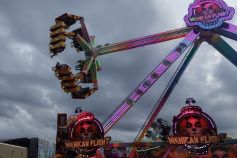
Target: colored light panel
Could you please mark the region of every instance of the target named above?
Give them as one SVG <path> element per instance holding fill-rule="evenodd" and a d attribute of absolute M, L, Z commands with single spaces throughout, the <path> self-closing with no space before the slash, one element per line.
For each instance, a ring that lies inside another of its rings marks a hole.
<path fill-rule="evenodd" d="M 184 28 L 183 28 L 170 31 L 152 35 L 148 36 L 142 37 L 135 39 L 125 41 L 112 44 L 103 47 L 97 48 L 98 55 L 102 55 L 119 51 L 131 49 L 157 43 L 174 39 L 180 38 L 185 36 L 192 28 L 186 28 L 188 27 Z"/>
<path fill-rule="evenodd" d="M 165 60 L 160 63 L 143 81 L 129 96 L 128 98 L 132 100 L 133 102 L 137 102 L 143 95 L 155 82 L 163 74 L 178 58 L 187 48 L 187 47 L 191 45 L 194 40 L 199 36 L 199 33 L 194 33 L 194 31 L 190 31 L 183 41 L 173 50 L 171 52 L 165 59 Z M 103 124 L 105 128 L 105 132 L 107 132 L 123 115 L 130 109 L 132 105 L 130 105 L 127 103 L 127 99 L 126 98 L 118 107 L 104 122 Z M 164 61 L 167 61 L 167 59 L 169 60 L 170 64 L 166 66 L 166 65 L 163 64 Z M 141 94 L 139 94 L 137 93 L 139 88 L 142 92 L 145 92 Z M 154 73 L 157 74 L 156 78 L 154 78 Z"/>

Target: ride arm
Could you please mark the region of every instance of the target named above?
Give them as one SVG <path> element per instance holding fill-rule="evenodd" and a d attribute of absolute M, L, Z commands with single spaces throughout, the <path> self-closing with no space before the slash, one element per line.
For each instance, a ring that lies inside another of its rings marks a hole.
<path fill-rule="evenodd" d="M 215 32 L 226 37 L 234 40 L 237 41 L 237 26 L 233 24 L 229 23 L 224 23 L 222 26 L 222 28 L 215 29 L 214 32 Z"/>
<path fill-rule="evenodd" d="M 195 54 L 201 43 L 199 40 L 196 40 L 193 47 L 192 48 L 187 54 L 184 58 L 183 60 L 180 64 L 175 73 L 172 77 L 156 104 L 145 122 L 138 134 L 136 138 L 135 137 L 135 142 L 141 142 L 145 134 L 157 117 L 157 116 L 161 110 L 168 99 L 170 95 L 173 91 L 179 80 L 183 74 Z"/>
<path fill-rule="evenodd" d="M 86 41 L 85 42 L 85 38 L 84 40 L 83 37 L 77 34 L 78 35 L 75 35 L 74 39 L 73 37 L 74 42 L 75 42 L 79 43 L 83 50 L 86 51 L 90 51 L 88 52 L 92 51 L 90 44 Z"/>
<path fill-rule="evenodd" d="M 151 126 L 154 121 L 168 99 L 170 95 L 173 91 L 179 80 L 183 74 L 195 54 L 201 43 L 199 40 L 196 40 L 192 49 L 187 54 L 181 62 L 175 73 L 172 77 L 156 104 L 145 122 L 144 123 L 134 141 L 136 143 L 137 143 L 141 142 L 147 131 Z M 130 157 L 132 157 L 136 151 L 136 147 L 132 147 L 131 151 L 130 152 Z"/>
<path fill-rule="evenodd" d="M 116 43 L 101 47 L 97 47 L 96 50 L 96 52 L 97 56 L 102 55 L 103 55 L 120 51 L 127 50 L 131 49 L 148 45 L 154 44 L 171 40 L 184 37 L 193 29 L 190 27 L 185 27 L 183 28 L 182 28 L 161 33 L 143 37 L 139 38 Z"/>
<path fill-rule="evenodd" d="M 118 120 L 131 108 L 133 104 L 137 102 L 143 95 L 157 80 L 157 79 L 161 77 L 164 73 L 179 57 L 194 41 L 199 35 L 199 32 L 192 30 L 187 35 L 183 41 L 179 43 L 179 45 L 173 50 L 170 53 L 151 73 L 147 76 L 129 96 L 115 109 L 115 111 L 111 113 L 103 123 L 103 125 L 105 133 L 107 133 Z"/>
<path fill-rule="evenodd" d="M 216 34 L 214 34 L 211 38 L 207 39 L 207 42 L 220 52 L 223 56 L 227 58 L 230 62 L 236 66 L 237 66 L 237 52 L 227 43 L 218 35 Z"/>
<path fill-rule="evenodd" d="M 88 32 L 86 26 L 84 22 L 84 17 L 81 17 L 79 21 L 80 21 L 82 32 L 82 36 L 85 40 L 87 42 L 91 45 L 92 40 L 91 42 L 91 40 Z"/>

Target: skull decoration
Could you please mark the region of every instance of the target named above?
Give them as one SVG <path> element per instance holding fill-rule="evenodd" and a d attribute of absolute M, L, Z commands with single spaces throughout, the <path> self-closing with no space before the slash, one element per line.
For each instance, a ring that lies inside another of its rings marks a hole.
<path fill-rule="evenodd" d="M 186 122 L 185 124 L 186 132 L 188 136 L 200 136 L 202 133 L 204 129 L 204 128 L 201 122 L 200 117 L 195 116 L 191 116 L 187 118 L 186 118 L 185 122 Z"/>
<path fill-rule="evenodd" d="M 74 128 L 75 132 L 74 133 L 74 139 L 83 140 L 87 140 L 96 139 L 97 135 L 96 137 L 97 133 L 98 129 L 97 129 L 96 125 L 95 125 L 91 122 L 84 122 L 80 124 L 79 124 L 75 127 Z"/>
<path fill-rule="evenodd" d="M 200 136 L 210 136 L 217 135 L 217 129 L 215 123 L 209 115 L 202 111 L 201 107 L 197 106 L 198 105 L 193 105 L 186 101 L 186 106 L 182 107 L 179 114 L 173 118 L 173 129 L 174 135 L 180 137 L 180 136 L 189 137 L 190 140 L 194 138 L 191 137 L 195 137 L 197 138 Z M 184 144 L 185 148 L 191 153 L 193 153 L 199 157 L 205 154 L 207 154 L 209 145 L 211 144 L 204 143 L 200 143 L 192 144 L 186 143 L 188 144 Z"/>
<path fill-rule="evenodd" d="M 210 121 L 212 120 L 207 114 L 203 113 L 200 107 L 196 106 L 186 106 L 181 109 L 181 113 L 176 117 L 175 116 L 173 121 L 174 123 L 174 130 L 175 134 L 177 134 L 181 136 L 193 136 L 210 135 L 214 135 L 216 134 L 216 130 L 214 122 Z"/>
<path fill-rule="evenodd" d="M 200 10 L 203 15 L 208 15 L 219 12 L 223 11 L 222 7 L 221 9 L 220 6 L 218 4 L 209 2 L 207 3 L 203 3 L 200 5 L 199 12 Z"/>
<path fill-rule="evenodd" d="M 103 127 L 100 122 L 96 119 L 92 113 L 86 112 L 82 112 L 77 115 L 76 121 L 75 121 L 71 123 L 71 127 L 69 131 L 70 137 L 70 141 L 80 142 L 85 142 L 83 143 L 80 144 L 88 144 L 86 142 L 94 141 L 105 138 L 104 137 L 104 134 Z M 74 148 L 72 150 L 77 156 L 78 157 L 89 156 L 89 157 L 97 155 L 96 154 L 96 152 L 99 147 L 97 146 L 91 146 L 87 145 L 86 147 L 82 147 Z"/>
<path fill-rule="evenodd" d="M 205 3 L 201 5 L 202 9 L 202 13 L 205 15 L 208 15 L 214 13 L 213 3 Z"/>
<path fill-rule="evenodd" d="M 215 130 L 213 133 L 212 131 L 214 130 L 208 129 L 208 125 L 207 120 L 199 116 L 195 115 L 191 115 L 186 117 L 181 120 L 180 121 L 180 134 L 186 136 L 195 136 L 206 135 L 215 134 Z"/>
<path fill-rule="evenodd" d="M 76 120 L 72 125 L 71 129 L 69 133 L 70 133 L 70 138 L 76 140 L 85 140 L 100 139 L 104 137 L 103 135 L 104 135 L 103 129 L 101 123 L 96 119 L 95 119 L 93 114 L 88 112 L 81 112 L 83 113 L 79 113 Z"/>

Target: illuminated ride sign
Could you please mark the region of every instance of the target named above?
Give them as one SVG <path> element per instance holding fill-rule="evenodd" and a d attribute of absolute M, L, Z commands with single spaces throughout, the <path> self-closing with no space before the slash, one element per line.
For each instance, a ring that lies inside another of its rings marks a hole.
<path fill-rule="evenodd" d="M 205 144 L 220 143 L 224 141 L 225 137 L 225 135 L 211 135 L 207 136 L 204 135 L 200 136 L 176 136 L 168 137 L 168 141 L 170 145 L 192 145 L 201 144 Z"/>
<path fill-rule="evenodd" d="M 196 0 L 194 3 L 190 4 L 188 11 L 188 15 L 185 16 L 184 19 L 186 23 L 187 26 L 198 26 L 203 29 L 213 29 L 218 27 L 221 26 L 224 21 L 231 20 L 233 17 L 235 12 L 234 8 L 230 7 L 228 7 L 226 3 L 222 0 Z"/>
<path fill-rule="evenodd" d="M 220 135 L 217 134 L 217 129 L 215 123 L 210 116 L 203 112 L 201 108 L 198 106 L 189 105 L 182 108 L 180 114 L 176 116 L 174 116 L 173 121 L 173 130 L 174 136 L 172 136 L 168 137 L 168 141 L 170 145 L 183 145 L 187 148 L 186 149 L 193 153 L 198 154 L 205 154 L 208 152 L 208 148 L 211 144 L 223 142 L 225 138 L 226 134 Z"/>
<path fill-rule="evenodd" d="M 87 148 L 91 148 L 96 147 L 94 148 L 108 146 L 111 138 L 109 137 L 107 137 L 103 139 L 87 140 L 83 140 L 79 141 L 81 140 L 75 141 L 66 141 L 65 143 L 65 147 L 69 149 Z"/>
<path fill-rule="evenodd" d="M 64 141 L 64 148 L 67 149 L 74 151 L 74 152 L 82 157 L 88 157 L 96 155 L 96 151 L 99 147 L 108 146 L 109 142 L 111 138 L 109 137 L 104 137 L 104 132 L 103 127 L 100 122 L 96 119 L 92 113 L 87 112 L 83 112 L 77 116 L 77 121 L 72 124 L 69 128 L 69 132 L 70 136 L 69 135 L 69 140 Z"/>

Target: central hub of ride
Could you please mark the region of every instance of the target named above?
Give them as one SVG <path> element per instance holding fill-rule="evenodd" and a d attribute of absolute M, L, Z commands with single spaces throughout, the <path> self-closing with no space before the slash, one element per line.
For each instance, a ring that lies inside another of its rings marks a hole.
<path fill-rule="evenodd" d="M 187 26 L 198 26 L 203 29 L 213 29 L 218 27 L 221 26 L 224 21 L 230 20 L 233 18 L 235 11 L 235 9 L 231 7 L 228 7 L 226 3 L 222 0 L 195 0 L 194 3 L 190 4 L 188 11 L 188 16 L 187 14 L 184 18 L 184 22 L 185 21 Z"/>

